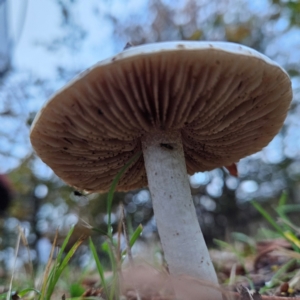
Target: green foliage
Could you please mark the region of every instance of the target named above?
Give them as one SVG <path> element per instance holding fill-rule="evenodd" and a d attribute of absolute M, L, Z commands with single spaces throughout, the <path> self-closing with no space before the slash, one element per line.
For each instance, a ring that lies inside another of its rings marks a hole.
<path fill-rule="evenodd" d="M 107 200 L 107 205 L 108 225 L 108 236 L 111 240 L 112 243 L 112 235 L 111 218 L 111 214 L 113 198 L 114 193 L 117 186 L 118 182 L 130 165 L 141 156 L 141 152 L 138 152 L 123 166 L 114 179 L 111 185 L 111 187 L 108 193 Z"/>
<path fill-rule="evenodd" d="M 254 201 L 252 201 L 253 206 L 254 206 L 275 230 L 275 232 L 290 243 L 293 248 L 295 252 L 300 253 L 300 241 L 297 235 L 300 231 L 300 229 L 291 222 L 287 214 L 291 212 L 300 211 L 300 205 L 291 205 L 287 204 L 288 198 L 286 192 L 283 192 L 278 202 L 277 207 L 273 210 L 278 214 L 279 218 L 277 222 L 274 219 L 261 205 Z M 291 259 L 278 269 L 278 270 L 273 276 L 266 286 L 260 289 L 260 293 L 263 293 L 277 286 L 291 277 L 293 274 L 289 275 L 288 270 L 293 266 L 300 261 L 292 257 Z M 274 232 L 268 231 L 268 236 L 274 235 Z"/>
<path fill-rule="evenodd" d="M 266 220 L 270 223 L 279 234 L 283 237 L 284 237 L 284 233 L 281 227 L 276 223 L 271 215 L 265 210 L 263 208 L 260 204 L 254 201 L 252 201 L 253 206 L 258 210 L 265 219 Z"/>
<path fill-rule="evenodd" d="M 238 259 L 239 262 L 245 271 L 246 274 L 245 277 L 247 280 L 252 290 L 255 290 L 254 284 L 249 275 L 249 272 L 246 267 L 245 262 L 245 258 L 243 257 L 243 253 L 242 253 L 236 249 L 233 245 L 230 244 L 220 240 L 214 239 L 215 244 L 219 246 L 222 249 L 226 249 L 235 254 Z"/>
<path fill-rule="evenodd" d="M 72 298 L 75 297 L 79 297 L 83 294 L 85 290 L 82 286 L 83 285 L 81 285 L 77 283 L 74 283 L 70 285 L 69 291 Z"/>
<path fill-rule="evenodd" d="M 38 295 L 40 295 L 40 291 L 36 289 L 32 288 L 24 288 L 26 289 L 22 289 L 22 290 L 17 292 L 17 295 L 22 298 L 23 297 L 27 295 L 29 293 L 33 292 L 37 294 Z M 9 293 L 3 293 L 1 294 L 0 295 L 0 299 L 7 299 L 8 296 L 8 300 L 9 298 L 10 300 L 12 295 Z"/>
<path fill-rule="evenodd" d="M 284 191 L 279 199 L 277 204 L 274 210 L 278 217 L 277 222 L 273 216 L 264 209 L 261 204 L 259 204 L 252 200 L 253 205 L 268 223 L 273 227 L 272 231 L 264 228 L 260 229 L 264 232 L 266 239 L 271 239 L 281 237 L 290 243 L 295 252 L 283 249 L 282 251 L 286 254 L 287 260 L 284 264 L 280 266 L 270 279 L 259 291 L 260 294 L 270 293 L 272 289 L 276 288 L 284 282 L 291 280 L 295 275 L 296 270 L 295 269 L 299 263 L 300 259 L 299 251 L 300 247 L 300 243 L 298 236 L 300 232 L 300 228 L 293 224 L 288 215 L 290 213 L 300 211 L 300 205 L 294 205 L 288 204 L 288 194 Z M 256 243 L 254 239 L 242 233 L 235 232 L 231 234 L 235 242 L 236 241 L 241 242 L 250 249 L 250 253 L 246 251 L 236 247 L 234 242 L 230 244 L 226 242 L 214 239 L 214 241 L 221 249 L 225 249 L 230 252 L 234 253 L 246 274 L 245 276 L 238 276 L 238 278 L 242 277 L 247 280 L 250 287 L 254 290 L 255 288 L 253 281 L 251 280 L 251 276 L 246 267 L 245 259 L 249 259 L 249 255 L 252 257 L 257 257 Z M 233 267 L 230 275 L 230 279 L 226 281 L 229 285 L 233 285 L 237 281 L 235 277 L 235 270 Z"/>
<path fill-rule="evenodd" d="M 300 252 L 300 241 L 296 234 L 300 232 L 299 231 L 296 226 L 291 223 L 286 213 L 291 212 L 300 211 L 300 205 L 290 205 L 286 204 L 287 200 L 287 193 L 283 192 L 279 200 L 278 205 L 275 209 L 279 217 L 280 222 L 276 222 L 272 216 L 263 208 L 261 204 L 257 203 L 256 201 L 252 201 L 253 206 L 258 210 L 265 220 L 267 220 L 269 224 L 273 227 L 278 234 L 289 242 L 290 242 L 296 252 Z M 295 228 L 299 232 L 295 233 Z"/>
<path fill-rule="evenodd" d="M 107 285 L 107 281 L 104 275 L 105 270 L 104 269 L 100 261 L 94 244 L 91 238 L 90 237 L 89 242 L 90 248 L 94 259 L 96 263 L 97 269 L 101 280 L 101 284 L 103 288 L 106 295 L 109 295 L 109 290 Z"/>
<path fill-rule="evenodd" d="M 286 280 L 287 274 L 290 268 L 297 263 L 297 261 L 296 259 L 292 259 L 290 260 L 279 268 L 277 272 L 272 276 L 272 278 L 264 288 L 263 286 L 260 290 L 260 293 L 264 293 L 270 289 L 275 287 L 282 283 L 282 282 Z"/>
<path fill-rule="evenodd" d="M 247 235 L 239 232 L 232 232 L 231 235 L 235 241 L 238 241 L 243 243 L 248 246 L 250 250 L 250 254 L 255 254 L 256 250 L 255 249 L 255 240 Z"/>
<path fill-rule="evenodd" d="M 55 262 L 54 265 L 51 270 L 49 276 L 46 277 L 43 284 L 41 294 L 39 298 L 41 300 L 50 300 L 53 293 L 55 287 L 62 273 L 66 267 L 67 267 L 70 260 L 73 256 L 78 248 L 82 243 L 84 240 L 84 238 L 79 239 L 72 247 L 68 252 L 64 258 L 63 259 L 63 254 L 65 250 L 67 244 L 73 232 L 74 228 L 74 226 L 69 232 L 63 243 L 63 244 L 58 254 Z"/>
<path fill-rule="evenodd" d="M 110 260 L 112 272 L 113 275 L 108 278 L 105 275 L 105 269 L 101 263 L 95 246 L 91 238 L 89 240 L 89 244 L 92 255 L 95 261 L 96 265 L 101 281 L 101 285 L 106 296 L 110 300 L 119 299 L 119 282 L 118 280 L 121 264 L 127 254 L 127 250 L 120 251 L 120 250 L 116 245 L 112 237 L 111 216 L 113 197 L 118 181 L 134 161 L 140 157 L 141 153 L 139 152 L 130 159 L 119 172 L 112 182 L 107 198 L 108 226 L 107 241 L 103 243 L 102 248 L 108 255 Z M 24 296 L 30 292 L 34 292 L 37 294 L 38 300 L 50 300 L 57 284 L 63 272 L 69 265 L 71 259 L 86 237 L 84 235 L 76 241 L 69 251 L 65 255 L 66 248 L 74 230 L 74 227 L 72 227 L 65 238 L 52 267 L 51 266 L 57 235 L 55 239 L 50 257 L 44 273 L 44 278 L 42 284 L 41 291 L 33 288 L 26 288 L 17 293 L 18 296 Z M 70 299 L 83 299 L 81 296 L 85 289 L 78 283 L 74 283 L 70 285 L 69 290 L 71 297 Z M 130 237 L 128 247 L 132 247 L 142 232 L 142 227 L 140 224 Z M 0 295 L 0 299 L 10 298 L 10 293 L 5 293 Z M 84 299 L 97 299 L 94 297 L 87 297 Z"/>
<path fill-rule="evenodd" d="M 141 152 L 139 152 L 130 159 L 122 168 L 118 173 L 114 179 L 109 190 L 107 198 L 108 229 L 107 236 L 108 240 L 102 244 L 102 249 L 108 254 L 110 261 L 112 271 L 112 275 L 107 279 L 104 274 L 105 272 L 104 268 L 99 259 L 96 248 L 91 238 L 90 238 L 89 242 L 90 248 L 94 258 L 104 291 L 109 300 L 118 299 L 119 297 L 119 283 L 118 279 L 121 266 L 121 262 L 118 253 L 121 250 L 117 248 L 112 236 L 111 214 L 112 208 L 113 196 L 118 182 L 122 176 L 132 163 L 140 157 Z M 132 235 L 130 239 L 130 243 L 129 247 L 132 247 L 140 235 L 142 231 L 142 226 L 139 226 Z M 123 260 L 125 255 L 128 252 L 123 251 L 121 255 L 121 260 Z"/>

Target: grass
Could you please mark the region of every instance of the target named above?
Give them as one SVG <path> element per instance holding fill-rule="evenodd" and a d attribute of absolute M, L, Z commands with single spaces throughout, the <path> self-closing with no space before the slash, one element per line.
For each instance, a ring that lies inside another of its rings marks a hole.
<path fill-rule="evenodd" d="M 218 240 L 214 240 L 216 245 L 225 252 L 233 253 L 236 258 L 236 263 L 232 265 L 229 277 L 222 284 L 232 286 L 237 286 L 242 282 L 247 285 L 253 290 L 258 290 L 260 294 L 274 294 L 286 282 L 289 287 L 288 292 L 283 293 L 282 296 L 290 296 L 296 292 L 293 288 L 293 280 L 298 282 L 299 274 L 298 270 L 300 266 L 300 228 L 293 223 L 290 217 L 290 213 L 300 212 L 300 205 L 289 204 L 287 193 L 283 192 L 274 209 L 274 214 L 267 212 L 260 203 L 252 200 L 252 204 L 261 215 L 265 221 L 269 223 L 271 229 L 261 228 L 259 232 L 263 238 L 262 242 L 266 242 L 267 246 L 259 253 L 257 246 L 261 240 L 250 237 L 244 234 L 234 232 L 230 234 L 234 240 L 230 243 Z M 253 280 L 257 274 L 267 274 L 264 286 L 258 287 Z M 260 268 L 256 273 L 254 269 L 257 260 L 263 258 L 267 261 L 267 265 Z M 240 275 L 236 275 L 236 270 L 238 264 L 245 274 Z M 275 261 L 268 261 L 268 255 L 271 255 Z M 249 262 L 252 266 L 249 270 Z"/>
<path fill-rule="evenodd" d="M 265 285 L 258 290 L 260 294 L 267 294 L 277 288 L 277 289 L 285 282 L 291 281 L 296 274 L 295 270 L 295 266 L 299 266 L 300 258 L 300 241 L 298 237 L 300 233 L 300 228 L 293 224 L 289 217 L 289 213 L 294 213 L 300 210 L 300 205 L 292 205 L 287 203 L 288 201 L 287 193 L 283 192 L 275 208 L 274 207 L 275 216 L 272 215 L 263 208 L 262 205 L 255 201 L 252 201 L 252 204 L 266 221 L 269 223 L 272 229 L 261 228 L 261 232 L 263 235 L 265 240 L 275 240 L 279 238 L 284 239 L 290 246 L 294 250 L 290 251 L 280 246 L 275 245 L 273 250 L 277 250 L 278 254 L 286 257 L 286 262 L 285 262 L 278 266 L 274 265 L 269 267 L 274 267 L 274 271 L 269 281 L 265 283 Z M 221 241 L 215 241 L 220 247 L 230 249 L 231 252 L 235 253 L 240 263 L 245 269 L 245 277 L 248 282 L 250 287 L 254 290 L 254 285 L 251 279 L 251 277 L 248 271 L 245 267 L 245 263 L 243 253 L 237 251 L 233 245 L 225 243 Z M 251 255 L 258 257 L 259 255 L 256 250 L 255 244 L 257 243 L 254 239 L 239 233 L 233 233 L 233 237 L 245 244 L 250 248 Z M 291 293 L 292 288 L 290 290 Z"/>
<path fill-rule="evenodd" d="M 108 279 L 105 275 L 105 270 L 98 256 L 97 250 L 91 238 L 89 238 L 89 243 L 90 249 L 96 264 L 98 273 L 101 280 L 101 284 L 105 298 L 109 300 L 119 299 L 119 284 L 118 280 L 122 262 L 130 249 L 135 243 L 143 231 L 141 225 L 136 229 L 128 240 L 128 245 L 126 250 L 122 251 L 120 255 L 116 254 L 120 252 L 120 243 L 116 244 L 113 238 L 112 231 L 111 216 L 113 197 L 118 182 L 128 168 L 142 153 L 138 153 L 130 159 L 118 173 L 114 179 L 108 193 L 107 202 L 108 225 L 107 240 L 101 247 L 106 250 L 109 257 L 112 271 L 112 275 Z M 86 238 L 86 236 L 80 237 L 66 254 L 65 253 L 66 247 L 74 230 L 73 226 L 68 233 L 59 251 L 55 260 L 53 261 L 58 233 L 57 231 L 56 234 L 48 262 L 45 268 L 42 283 L 40 289 L 33 288 L 25 288 L 20 290 L 15 294 L 13 294 L 12 290 L 14 274 L 12 276 L 10 286 L 8 292 L 0 295 L 0 299 L 18 299 L 32 293 L 35 295 L 31 295 L 26 299 L 50 300 L 53 294 L 59 280 L 66 269 L 69 265 L 71 259 L 77 250 Z M 99 299 L 99 297 L 82 297 L 84 290 L 79 284 L 70 285 L 70 294 L 75 297 L 66 298 L 62 295 L 62 299 L 67 299 L 71 300 L 80 299 Z M 26 245 L 24 234 L 23 236 L 20 231 L 16 249 L 16 258 L 21 238 Z M 119 240 L 120 238 L 121 232 L 119 232 Z"/>
<path fill-rule="evenodd" d="M 299 253 L 300 251 L 300 241 L 296 234 L 300 234 L 300 229 L 291 222 L 287 214 L 290 212 L 300 211 L 300 205 L 291 205 L 287 204 L 287 193 L 283 192 L 279 200 L 277 207 L 274 209 L 278 216 L 278 220 L 277 223 L 274 219 L 258 202 L 252 201 L 253 206 L 258 210 L 262 216 L 273 228 L 277 234 L 290 243 L 295 251 Z"/>
<path fill-rule="evenodd" d="M 84 276 L 84 272 L 79 274 L 75 283 L 70 283 L 70 276 L 73 272 L 70 262 L 75 253 L 87 236 L 82 236 L 74 244 L 69 251 L 65 249 L 75 228 L 71 228 L 64 241 L 55 258 L 57 232 L 54 240 L 52 250 L 47 264 L 43 272 L 41 283 L 37 289 L 36 285 L 32 265 L 29 270 L 27 287 L 19 288 L 17 292 L 12 292 L 19 283 L 15 283 L 14 273 L 12 274 L 8 292 L 0 294 L 0 299 L 28 299 L 44 300 L 57 299 L 74 300 L 103 299 L 107 300 L 126 299 L 121 293 L 123 273 L 122 266 L 125 258 L 127 258 L 132 267 L 134 263 L 131 253 L 131 248 L 136 242 L 140 236 L 143 229 L 141 225 L 129 233 L 125 225 L 124 216 L 124 211 L 118 227 L 118 239 L 114 240 L 112 230 L 111 217 L 113 197 L 118 181 L 123 175 L 132 162 L 138 158 L 140 154 L 137 154 L 122 168 L 113 181 L 107 197 L 108 228 L 105 241 L 101 246 L 102 251 L 106 252 L 109 259 L 110 270 L 109 274 L 98 254 L 99 250 L 90 236 L 88 241 L 91 254 L 95 265 L 98 278 L 100 282 L 100 286 L 95 296 L 87 291 L 80 282 Z M 292 223 L 289 217 L 290 212 L 300 211 L 300 205 L 294 205 L 288 204 L 288 198 L 286 193 L 283 193 L 274 209 L 277 217 L 273 216 L 269 213 L 257 202 L 253 201 L 252 204 L 273 229 L 268 231 L 264 230 L 262 231 L 267 234 L 267 238 L 273 236 L 279 236 L 284 239 L 290 244 L 293 251 L 285 249 L 280 249 L 289 259 L 278 267 L 273 273 L 271 278 L 259 291 L 261 294 L 270 292 L 288 280 L 292 279 L 295 274 L 293 266 L 298 264 L 300 259 L 300 241 L 298 237 L 300 233 L 300 229 Z M 236 256 L 237 260 L 230 270 L 230 275 L 227 280 L 223 281 L 223 284 L 233 286 L 242 278 L 251 289 L 255 289 L 255 284 L 252 278 L 252 274 L 247 268 L 247 262 L 250 257 L 255 257 L 257 254 L 255 239 L 249 237 L 241 233 L 232 233 L 233 240 L 246 246 L 247 251 L 243 252 L 236 248 L 234 243 L 230 244 L 219 240 L 215 240 L 216 244 L 224 251 L 228 251 Z M 16 247 L 16 258 L 20 243 L 27 244 L 25 237 L 20 228 L 19 230 L 19 236 Z M 64 282 L 64 273 L 69 276 L 64 285 L 64 289 L 68 294 L 67 298 L 62 291 L 59 297 L 57 291 L 62 289 L 58 287 Z M 243 276 L 236 276 L 236 268 L 237 264 L 241 265 L 245 272 Z M 121 251 L 120 240 L 122 234 L 125 236 L 127 245 L 125 249 Z M 134 284 L 134 295 L 137 300 L 141 300 L 139 293 L 139 287 Z M 154 278 L 149 276 L 149 282 Z M 168 299 L 175 299 L 169 296 L 169 294 Z"/>

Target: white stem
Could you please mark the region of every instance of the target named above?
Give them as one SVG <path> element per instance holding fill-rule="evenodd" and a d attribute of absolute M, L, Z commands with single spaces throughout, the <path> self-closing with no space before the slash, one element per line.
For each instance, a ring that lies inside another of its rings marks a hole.
<path fill-rule="evenodd" d="M 159 234 L 165 258 L 169 268 L 170 274 L 175 276 L 186 275 L 209 282 L 214 284 L 218 284 L 217 277 L 209 255 L 209 253 L 200 228 L 192 198 L 187 173 L 180 132 L 162 132 L 160 131 L 146 135 L 142 141 L 143 152 L 149 187 L 152 199 L 153 207 Z M 215 299 L 221 299 L 220 293 L 217 298 L 215 291 Z"/>

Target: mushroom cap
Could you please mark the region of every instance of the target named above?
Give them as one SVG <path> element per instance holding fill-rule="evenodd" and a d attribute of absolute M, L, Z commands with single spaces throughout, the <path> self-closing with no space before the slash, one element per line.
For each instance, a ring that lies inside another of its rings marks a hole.
<path fill-rule="evenodd" d="M 81 74 L 51 98 L 37 115 L 32 126 L 30 138 L 36 153 L 67 183 L 75 188 L 92 192 L 108 190 L 114 177 L 128 160 L 141 150 L 141 137 L 156 130 L 165 132 L 177 130 L 181 131 L 184 152 L 188 173 L 211 170 L 218 167 L 230 165 L 242 158 L 260 150 L 270 142 L 280 129 L 286 116 L 292 97 L 291 82 L 286 72 L 272 60 L 252 49 L 237 44 L 220 42 L 165 42 L 139 46 L 127 49 L 117 55 L 99 63 Z M 117 190 L 128 190 L 142 187 L 148 185 L 143 156 L 139 157 L 118 182 Z"/>

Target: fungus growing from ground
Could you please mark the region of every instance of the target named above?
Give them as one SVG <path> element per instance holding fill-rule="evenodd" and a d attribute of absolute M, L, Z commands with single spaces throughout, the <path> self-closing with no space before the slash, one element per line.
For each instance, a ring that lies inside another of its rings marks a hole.
<path fill-rule="evenodd" d="M 155 216 L 164 254 L 171 274 L 178 275 L 184 274 L 216 283 L 217 279 L 197 218 L 192 198 L 187 174 L 211 170 L 218 167 L 229 166 L 240 159 L 260 150 L 269 143 L 282 126 L 292 98 L 291 84 L 288 75 L 275 63 L 263 55 L 249 48 L 235 44 L 218 42 L 166 42 L 128 48 L 114 57 L 104 60 L 83 73 L 51 98 L 36 117 L 31 129 L 31 141 L 35 150 L 44 162 L 49 165 L 60 178 L 77 189 L 93 192 L 107 191 L 113 179 L 125 163 L 140 150 L 143 154 L 127 171 L 118 183 L 117 190 L 124 191 L 149 186 Z"/>

